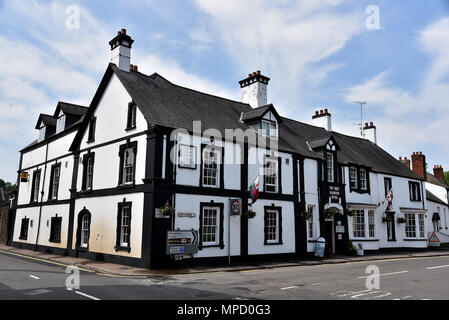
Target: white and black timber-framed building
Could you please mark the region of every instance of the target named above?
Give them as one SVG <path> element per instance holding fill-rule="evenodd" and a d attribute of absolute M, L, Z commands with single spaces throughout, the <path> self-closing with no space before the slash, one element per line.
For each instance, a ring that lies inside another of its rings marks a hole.
<path fill-rule="evenodd" d="M 355 138 L 332 131 L 331 116 L 327 109 L 316 113 L 310 125 L 280 116 L 273 105 L 267 102 L 267 89 L 270 79 L 256 71 L 241 81 L 242 101 L 233 101 L 177 86 L 156 73 L 149 76 L 138 72 L 138 68 L 130 64 L 132 40 L 123 28 L 111 42 L 112 58 L 90 105 L 86 107 L 60 102 L 53 116 L 40 115 L 36 128 L 40 131 L 39 139 L 21 151 L 17 206 L 15 215 L 13 245 L 42 251 L 114 262 L 135 266 L 151 268 L 169 264 L 171 260 L 166 254 L 166 234 L 168 230 L 197 230 L 199 234 L 199 250 L 193 261 L 227 258 L 229 248 L 232 259 L 253 259 L 272 256 L 303 256 L 314 251 L 316 240 L 321 236 L 326 238 L 330 254 L 347 252 L 346 243 L 350 240 L 368 250 L 395 248 L 427 248 L 426 227 L 421 223 L 427 213 L 424 180 L 377 145 L 376 126 L 366 124 L 364 130 L 368 139 Z M 259 174 L 260 178 L 260 198 L 251 208 L 257 215 L 250 220 L 245 214 L 229 219 L 231 199 L 240 199 L 244 213 L 251 202 L 248 188 Z M 177 211 L 169 218 L 156 217 L 156 211 L 168 202 Z M 394 191 L 394 211 L 386 215 L 383 201 L 392 187 Z M 256 140 L 247 137 L 240 142 L 236 132 L 252 133 Z M 407 217 L 405 224 L 398 223 L 397 219 Z"/>

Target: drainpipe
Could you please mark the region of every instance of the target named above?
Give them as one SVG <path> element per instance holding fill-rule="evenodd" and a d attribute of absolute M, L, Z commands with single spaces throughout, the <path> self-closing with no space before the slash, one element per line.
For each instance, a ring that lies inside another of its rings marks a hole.
<path fill-rule="evenodd" d="M 36 238 L 36 242 L 35 246 L 34 251 L 38 251 L 38 243 L 40 231 L 41 220 L 44 197 L 45 180 L 47 168 L 48 154 L 48 148 L 49 144 L 47 141 L 46 148 L 45 164 L 44 171 L 44 175 L 42 181 L 41 201 L 40 203 L 39 210 L 38 229 Z"/>

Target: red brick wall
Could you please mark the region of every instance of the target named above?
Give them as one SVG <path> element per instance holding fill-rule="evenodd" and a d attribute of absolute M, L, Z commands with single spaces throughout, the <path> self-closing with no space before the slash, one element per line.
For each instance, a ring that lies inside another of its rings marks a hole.
<path fill-rule="evenodd" d="M 425 179 L 426 179 L 426 160 L 425 155 L 422 154 L 422 152 L 414 152 L 412 156 L 412 161 L 413 171 L 420 176 Z"/>
<path fill-rule="evenodd" d="M 443 182 L 445 181 L 444 172 L 444 170 L 442 166 L 441 165 L 437 166 L 439 165 L 435 166 L 434 167 L 434 176 Z"/>

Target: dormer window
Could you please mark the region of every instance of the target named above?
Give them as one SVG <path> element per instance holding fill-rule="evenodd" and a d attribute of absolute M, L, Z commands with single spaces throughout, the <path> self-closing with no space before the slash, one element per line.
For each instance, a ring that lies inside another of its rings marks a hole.
<path fill-rule="evenodd" d="M 65 123 L 66 117 L 64 114 L 62 115 L 57 119 L 57 123 L 56 132 L 57 133 L 64 131 L 65 127 Z"/>
<path fill-rule="evenodd" d="M 275 121 L 263 120 L 262 121 L 262 135 L 266 137 L 277 138 L 278 136 L 277 124 Z"/>

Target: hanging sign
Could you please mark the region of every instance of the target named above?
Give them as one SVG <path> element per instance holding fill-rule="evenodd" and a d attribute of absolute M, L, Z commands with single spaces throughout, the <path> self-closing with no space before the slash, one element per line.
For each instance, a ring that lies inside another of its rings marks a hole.
<path fill-rule="evenodd" d="M 28 182 L 29 175 L 28 172 L 22 172 L 21 175 L 21 182 Z"/>

